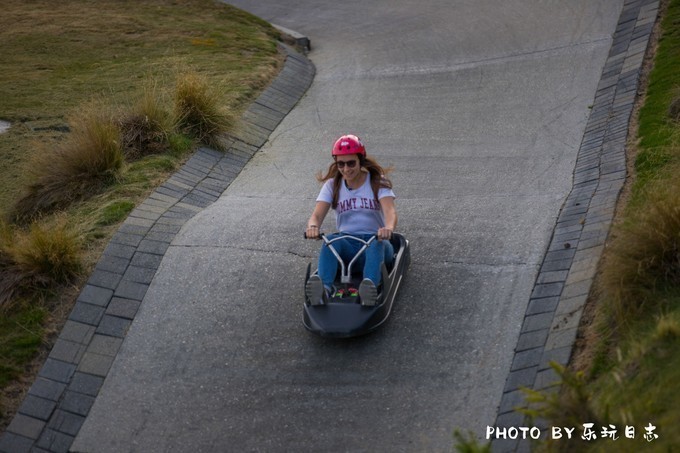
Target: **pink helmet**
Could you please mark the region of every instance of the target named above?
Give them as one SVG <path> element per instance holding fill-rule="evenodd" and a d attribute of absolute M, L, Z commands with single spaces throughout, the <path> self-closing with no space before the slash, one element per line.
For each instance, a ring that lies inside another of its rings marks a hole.
<path fill-rule="evenodd" d="M 366 157 L 366 151 L 364 146 L 361 141 L 357 136 L 353 135 L 344 135 L 335 142 L 333 147 L 332 154 L 334 156 L 341 155 L 356 154 L 360 154 Z"/>

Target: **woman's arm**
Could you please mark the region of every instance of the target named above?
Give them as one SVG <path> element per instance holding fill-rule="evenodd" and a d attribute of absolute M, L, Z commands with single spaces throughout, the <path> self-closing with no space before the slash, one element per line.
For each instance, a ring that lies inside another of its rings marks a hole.
<path fill-rule="evenodd" d="M 319 239 L 319 230 L 330 208 L 330 203 L 325 202 L 321 201 L 317 201 L 313 212 L 307 223 L 306 234 L 307 239 Z"/>
<path fill-rule="evenodd" d="M 398 220 L 394 197 L 390 196 L 387 196 L 380 199 L 380 204 L 385 220 L 385 227 L 378 229 L 378 239 L 390 239 L 392 232 L 396 229 Z"/>

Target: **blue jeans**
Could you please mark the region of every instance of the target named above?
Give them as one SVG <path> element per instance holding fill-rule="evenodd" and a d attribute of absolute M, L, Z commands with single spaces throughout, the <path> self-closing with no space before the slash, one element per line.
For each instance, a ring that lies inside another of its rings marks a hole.
<path fill-rule="evenodd" d="M 391 264 L 394 253 L 393 245 L 387 240 L 381 240 L 375 239 L 353 265 L 353 270 L 363 267 L 363 278 L 369 278 L 377 287 L 381 281 L 381 263 Z M 319 257 L 318 274 L 322 281 L 325 287 L 330 288 L 334 281 L 338 271 L 339 261 L 325 243 L 322 246 Z M 342 239 L 333 243 L 332 245 L 347 266 L 349 263 L 363 245 L 358 241 L 351 239 Z M 368 240 L 373 235 L 367 234 L 355 234 L 355 236 L 364 240 Z M 336 233 L 326 236 L 329 240 L 344 235 L 340 233 Z"/>

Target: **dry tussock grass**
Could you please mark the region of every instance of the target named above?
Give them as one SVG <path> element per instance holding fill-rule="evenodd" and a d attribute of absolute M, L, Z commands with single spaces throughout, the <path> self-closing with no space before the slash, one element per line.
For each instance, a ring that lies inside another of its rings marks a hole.
<path fill-rule="evenodd" d="M 212 88 L 204 77 L 193 71 L 179 76 L 175 94 L 175 113 L 179 128 L 185 133 L 193 137 L 198 141 L 207 145 L 220 149 L 221 145 L 220 138 L 232 128 L 236 120 L 234 114 L 220 106 L 221 96 Z"/>
<path fill-rule="evenodd" d="M 121 114 L 118 122 L 121 132 L 123 152 L 127 160 L 136 160 L 150 154 L 162 153 L 169 150 L 169 137 L 176 125 L 172 115 L 165 106 L 165 97 L 155 80 L 151 79 L 144 88 L 143 96 L 126 111 Z"/>
<path fill-rule="evenodd" d="M 44 146 L 29 161 L 26 180 L 31 182 L 27 185 L 24 195 L 15 203 L 13 216 L 16 221 L 25 223 L 41 215 L 67 206 L 74 201 L 84 199 L 97 193 L 116 180 L 123 167 L 124 159 L 121 147 L 120 131 L 109 112 L 94 105 L 85 108 L 71 123 L 73 131 L 63 143 L 54 144 L 54 150 Z"/>
<path fill-rule="evenodd" d="M 667 287 L 680 286 L 680 181 L 671 179 L 654 184 L 647 190 L 646 201 L 637 211 L 631 212 L 629 221 L 617 226 L 611 245 L 607 263 L 602 273 L 601 290 L 608 301 L 611 313 L 619 325 L 625 325 L 639 315 L 644 307 L 648 306 L 660 291 Z"/>
<path fill-rule="evenodd" d="M 4 222 L 0 223 L 0 311 L 11 308 L 12 302 L 16 302 L 19 296 L 27 292 L 35 292 L 70 282 L 78 276 L 82 268 L 80 253 L 80 242 L 76 234 L 68 228 L 65 219 L 60 219 L 47 223 L 34 222 L 26 231 L 10 227 Z"/>

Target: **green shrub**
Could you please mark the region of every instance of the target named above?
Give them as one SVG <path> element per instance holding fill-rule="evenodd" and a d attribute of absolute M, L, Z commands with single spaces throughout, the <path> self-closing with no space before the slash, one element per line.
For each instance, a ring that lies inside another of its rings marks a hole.
<path fill-rule="evenodd" d="M 549 420 L 553 426 L 577 426 L 585 421 L 592 422 L 599 421 L 600 417 L 597 416 L 592 406 L 592 391 L 588 386 L 588 382 L 584 373 L 579 371 L 575 372 L 568 369 L 555 362 L 550 362 L 551 367 L 559 377 L 560 392 L 538 391 L 527 388 L 522 388 L 530 407 L 519 410 L 534 421 L 541 419 Z"/>
<path fill-rule="evenodd" d="M 454 447 L 456 452 L 461 453 L 491 453 L 491 444 L 488 442 L 485 444 L 478 441 L 473 432 L 464 433 L 457 429 L 456 429 L 453 434 L 455 441 Z"/>
<path fill-rule="evenodd" d="M 573 372 L 555 362 L 550 362 L 551 367 L 559 377 L 559 390 L 556 386 L 551 389 L 540 391 L 527 388 L 522 388 L 529 407 L 517 410 L 530 418 L 529 426 L 535 426 L 542 421 L 547 422 L 549 426 L 572 427 L 581 426 L 582 423 L 593 423 L 597 426 L 604 426 L 604 422 L 608 420 L 608 413 L 601 418 L 594 408 L 594 394 L 583 372 Z M 569 441 L 554 441 L 549 437 L 536 444 L 531 451 L 556 451 L 574 453 L 584 451 L 587 444 L 581 441 L 578 437 Z"/>

